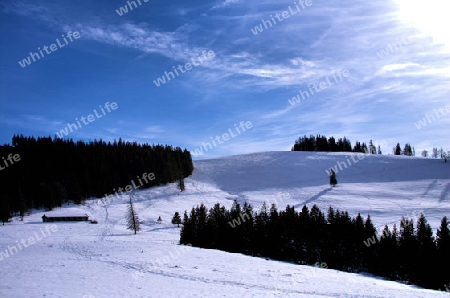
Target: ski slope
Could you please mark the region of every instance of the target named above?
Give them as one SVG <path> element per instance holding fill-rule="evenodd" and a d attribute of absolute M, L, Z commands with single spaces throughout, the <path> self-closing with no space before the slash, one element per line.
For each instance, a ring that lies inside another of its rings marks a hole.
<path fill-rule="evenodd" d="M 201 203 L 211 208 L 217 201 L 229 208 L 234 200 L 250 202 L 257 209 L 264 202 L 268 204 L 276 203 L 281 211 L 288 203 L 299 211 L 305 203 L 309 208 L 316 203 L 324 213 L 329 206 L 348 211 L 352 217 L 359 212 L 365 217 L 369 214 L 377 226 L 397 224 L 402 216 L 416 218 L 421 211 L 425 214 L 435 234 L 443 216 L 450 216 L 450 164 L 439 160 L 398 156 L 368 155 L 349 166 L 352 153 L 270 152 L 259 153 L 196 161 L 193 175 L 185 180 L 186 192 L 180 193 L 175 184 L 139 191 L 134 196 L 135 207 L 142 223 L 142 231 L 135 235 L 126 229 L 125 219 L 128 195 L 103 203 L 97 199 L 89 200 L 83 206 L 70 205 L 47 212 L 36 210 L 22 222 L 15 217 L 13 222 L 0 227 L 0 297 L 77 297 L 81 298 L 114 297 L 353 297 L 450 297 L 449 293 L 428 290 L 372 277 L 309 266 L 302 266 L 224 252 L 177 245 L 180 229 L 170 223 L 175 210 L 181 213 Z M 43 223 L 41 217 L 44 213 L 86 213 L 100 223 L 72 222 Z M 347 168 L 337 169 L 338 187 L 330 188 L 326 171 L 339 162 L 347 162 Z M 34 238 L 35 243 L 19 249 L 21 240 Z M 160 225 L 156 221 L 159 216 L 164 220 Z"/>

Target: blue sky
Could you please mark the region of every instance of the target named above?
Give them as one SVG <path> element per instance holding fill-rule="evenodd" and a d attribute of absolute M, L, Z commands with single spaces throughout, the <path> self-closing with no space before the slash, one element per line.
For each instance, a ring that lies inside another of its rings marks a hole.
<path fill-rule="evenodd" d="M 0 4 L 0 66 L 0 143 L 10 143 L 12 135 L 54 136 L 68 125 L 97 111 L 107 103 L 117 102 L 117 107 L 68 133 L 67 138 L 90 140 L 101 138 L 106 141 L 118 139 L 154 144 L 169 144 L 193 151 L 203 147 L 203 154 L 195 159 L 264 151 L 289 150 L 298 136 L 313 134 L 349 138 L 353 144 L 357 141 L 384 143 L 383 153 L 390 153 L 397 142 L 413 144 L 417 152 L 435 146 L 450 150 L 450 112 L 444 109 L 450 105 L 450 24 L 444 0 L 417 1 L 413 0 L 369 1 L 310 1 L 301 6 L 300 1 L 251 1 L 229 0 L 207 1 L 167 1 L 151 0 L 119 14 L 116 10 L 128 6 L 126 1 L 31 1 L 13 0 Z M 44 47 L 56 43 L 57 38 L 63 46 L 44 54 L 24 68 L 18 63 Z M 191 68 L 158 86 L 153 82 L 180 65 L 184 66 L 191 62 Z M 311 96 L 292 105 L 288 101 L 300 93 L 308 91 Z M 79 32 L 80 38 L 64 43 L 62 36 L 69 33 Z M 251 122 L 251 128 L 236 130 L 242 122 Z M 198 57 L 211 51 L 215 56 L 200 61 Z M 427 115 L 426 125 L 416 126 Z M 255 35 L 255 27 L 261 25 L 261 30 Z M 210 138 L 221 139 L 214 144 Z M 339 76 L 345 70 L 348 76 Z"/>

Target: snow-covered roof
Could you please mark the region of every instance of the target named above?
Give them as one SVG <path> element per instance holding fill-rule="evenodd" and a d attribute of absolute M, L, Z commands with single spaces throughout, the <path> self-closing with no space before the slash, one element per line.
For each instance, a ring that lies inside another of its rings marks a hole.
<path fill-rule="evenodd" d="M 69 213 L 52 214 L 54 213 L 48 215 L 46 214 L 42 215 L 49 218 L 60 217 L 89 217 L 89 215 L 80 213 L 79 214 Z"/>

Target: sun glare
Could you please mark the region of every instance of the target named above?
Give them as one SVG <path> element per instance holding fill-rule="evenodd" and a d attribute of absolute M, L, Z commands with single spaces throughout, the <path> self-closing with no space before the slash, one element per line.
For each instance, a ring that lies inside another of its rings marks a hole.
<path fill-rule="evenodd" d="M 426 1 L 410 0 L 396 0 L 399 8 L 398 15 L 399 13 L 399 21 L 409 25 L 424 34 L 431 36 L 433 39 L 434 43 L 444 44 L 446 47 L 450 48 L 450 35 L 449 31 L 450 25 L 450 17 L 448 12 L 450 7 L 450 0 L 430 0 Z"/>

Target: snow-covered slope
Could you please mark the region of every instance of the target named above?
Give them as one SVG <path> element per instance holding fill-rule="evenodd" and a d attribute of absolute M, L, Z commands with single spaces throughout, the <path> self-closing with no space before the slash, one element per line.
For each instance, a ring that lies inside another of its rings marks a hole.
<path fill-rule="evenodd" d="M 330 206 L 349 211 L 351 217 L 360 211 L 363 216 L 369 214 L 377 225 L 397 223 L 402 216 L 415 217 L 423 211 L 436 233 L 441 217 L 450 215 L 450 163 L 429 159 L 371 155 L 360 160 L 353 154 L 335 153 L 279 152 L 267 152 L 196 161 L 194 174 L 186 180 L 186 191 L 181 193 L 172 185 L 140 191 L 135 196 L 135 205 L 144 229 L 135 236 L 125 228 L 125 218 L 128 196 L 124 195 L 103 205 L 99 200 L 88 201 L 84 206 L 68 206 L 49 212 L 35 211 L 21 223 L 16 217 L 12 223 L 0 227 L 0 297 L 236 297 L 450 297 L 447 293 L 422 289 L 371 277 L 306 266 L 301 266 L 212 250 L 177 245 L 180 229 L 169 223 L 175 211 L 183 212 L 202 202 L 209 207 L 218 202 L 230 208 L 233 199 L 248 201 L 257 207 L 264 203 L 276 203 L 281 210 L 288 204 L 301 208 L 305 203 L 310 207 L 315 203 L 324 211 Z M 87 213 L 100 223 L 96 225 L 84 222 L 42 223 L 41 215 L 53 213 Z M 346 162 L 348 168 L 337 169 L 338 187 L 330 188 L 326 171 L 339 162 Z M 162 225 L 155 222 L 159 215 L 163 218 Z"/>
<path fill-rule="evenodd" d="M 438 228 L 442 216 L 450 214 L 450 163 L 444 163 L 443 160 L 384 155 L 369 155 L 349 153 L 278 152 L 268 152 L 234 156 L 225 158 L 196 161 L 196 169 L 192 178 L 196 182 L 210 183 L 220 189 L 236 196 L 242 201 L 248 201 L 259 207 L 264 202 L 275 203 L 279 206 L 293 205 L 300 208 L 306 203 L 309 207 L 316 203 L 324 212 L 330 205 L 350 212 L 351 217 L 359 212 L 366 217 L 369 213 L 376 224 L 383 225 L 394 221 L 398 223 L 402 216 L 414 217 L 423 211 L 433 228 Z M 336 168 L 338 184 L 337 188 L 331 188 L 326 170 Z"/>

